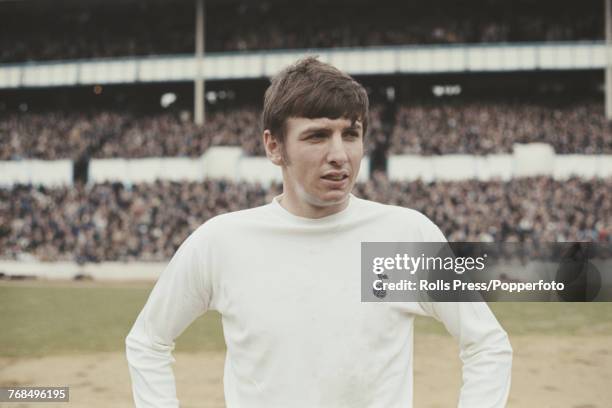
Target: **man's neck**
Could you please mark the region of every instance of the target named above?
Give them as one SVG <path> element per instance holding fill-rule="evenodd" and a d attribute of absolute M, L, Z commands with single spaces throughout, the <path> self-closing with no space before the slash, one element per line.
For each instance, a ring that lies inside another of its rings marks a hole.
<path fill-rule="evenodd" d="M 319 206 L 311 204 L 303 200 L 293 199 L 289 194 L 282 194 L 278 199 L 279 204 L 290 213 L 296 216 L 315 219 L 326 217 L 342 211 L 349 205 L 349 197 L 341 203 L 333 204 L 325 206 Z"/>

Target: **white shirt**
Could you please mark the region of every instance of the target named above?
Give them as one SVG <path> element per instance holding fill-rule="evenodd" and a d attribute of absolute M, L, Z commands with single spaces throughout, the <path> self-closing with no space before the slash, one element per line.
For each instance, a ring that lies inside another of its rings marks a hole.
<path fill-rule="evenodd" d="M 227 407 L 334 407 L 411 407 L 413 398 L 413 324 L 415 315 L 428 315 L 440 320 L 459 342 L 463 364 L 463 382 L 459 404 L 461 408 L 505 406 L 510 386 L 512 351 L 507 336 L 485 303 L 369 303 L 361 302 L 360 250 L 362 241 L 440 242 L 445 240 L 439 229 L 424 215 L 414 210 L 380 204 L 351 196 L 347 209 L 320 219 L 301 218 L 290 213 L 275 200 L 268 205 L 213 217 L 197 229 L 181 246 L 161 276 L 126 340 L 134 397 L 137 407 L 178 407 L 172 369 L 174 340 L 194 319 L 211 308 L 221 313 L 227 351 L 224 373 L 224 393 Z"/>

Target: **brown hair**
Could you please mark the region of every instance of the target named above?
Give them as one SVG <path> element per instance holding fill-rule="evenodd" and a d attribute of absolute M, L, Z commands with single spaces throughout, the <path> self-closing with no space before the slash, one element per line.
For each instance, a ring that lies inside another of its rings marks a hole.
<path fill-rule="evenodd" d="M 343 117 L 352 121 L 361 120 L 364 136 L 367 130 L 369 103 L 367 93 L 361 84 L 355 81 L 352 77 L 329 64 L 319 61 L 315 55 L 300 60 L 284 69 L 272 79 L 271 84 L 265 92 L 262 116 L 263 129 L 268 130 L 280 142 L 284 142 L 286 120 L 291 117 L 301 117 L 313 119 L 325 117 L 332 119 Z"/>

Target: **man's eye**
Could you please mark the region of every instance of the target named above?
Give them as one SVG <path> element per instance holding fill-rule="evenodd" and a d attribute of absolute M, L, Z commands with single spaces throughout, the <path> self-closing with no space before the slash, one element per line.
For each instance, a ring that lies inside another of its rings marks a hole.
<path fill-rule="evenodd" d="M 357 132 L 347 132 L 345 135 L 346 137 L 351 138 L 357 138 L 359 137 L 359 133 Z"/>

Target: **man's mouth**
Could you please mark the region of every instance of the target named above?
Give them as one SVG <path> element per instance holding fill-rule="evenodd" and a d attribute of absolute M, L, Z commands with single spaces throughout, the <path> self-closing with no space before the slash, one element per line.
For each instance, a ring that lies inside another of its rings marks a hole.
<path fill-rule="evenodd" d="M 328 175 L 322 177 L 322 178 L 333 181 L 341 181 L 349 177 L 348 176 L 347 174 L 330 174 Z"/>

